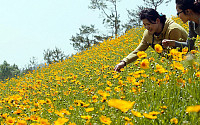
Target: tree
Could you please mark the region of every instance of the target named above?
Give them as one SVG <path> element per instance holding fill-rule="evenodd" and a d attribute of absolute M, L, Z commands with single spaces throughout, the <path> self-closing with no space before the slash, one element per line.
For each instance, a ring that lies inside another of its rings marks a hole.
<path fill-rule="evenodd" d="M 102 36 L 100 35 L 96 35 L 98 34 L 97 29 L 96 30 L 94 25 L 87 26 L 85 25 L 82 25 L 81 28 L 79 28 L 80 33 L 76 33 L 76 36 L 72 36 L 70 40 L 74 43 L 71 43 L 76 51 L 81 51 L 85 50 L 90 47 L 94 45 L 100 43 L 98 42 L 104 41 L 102 40 L 107 38 L 107 37 L 103 35 Z"/>
<path fill-rule="evenodd" d="M 51 50 L 50 49 L 44 50 L 43 56 L 44 54 L 44 59 L 47 63 L 48 64 L 52 64 L 50 63 L 62 61 L 67 57 L 64 53 L 63 50 L 62 52 L 60 48 L 59 50 L 56 46 L 55 49 Z"/>
<path fill-rule="evenodd" d="M 128 14 L 128 22 L 125 24 L 121 26 L 126 30 L 124 31 L 127 31 L 135 27 L 138 27 L 142 26 L 141 21 L 139 18 L 139 12 L 146 7 L 141 6 L 137 6 L 137 9 L 133 10 L 127 10 Z"/>
<path fill-rule="evenodd" d="M 11 65 L 9 64 L 5 61 L 4 60 L 3 64 L 0 65 L 0 80 L 4 80 L 8 78 L 12 78 L 18 76 L 20 73 L 20 71 L 17 65 L 13 64 L 15 65 Z"/>
<path fill-rule="evenodd" d="M 166 5 L 168 3 L 172 1 L 170 0 L 143 0 L 145 6 L 149 8 L 152 8 L 153 5 L 153 9 L 157 10 L 157 7 L 160 6 L 164 1 Z"/>
<path fill-rule="evenodd" d="M 31 59 L 30 57 L 29 64 L 27 65 L 23 68 L 22 67 L 21 74 L 21 75 L 31 72 L 32 72 L 32 71 L 37 69 L 39 65 L 37 61 L 36 57 L 33 56 Z"/>
<path fill-rule="evenodd" d="M 139 18 L 139 14 L 142 9 L 148 8 L 152 8 L 156 10 L 157 10 L 158 6 L 159 6 L 164 3 L 167 4 L 172 1 L 170 0 L 143 0 L 144 4 L 144 6 L 136 6 L 138 7 L 134 10 L 127 10 L 129 19 L 128 21 L 129 22 L 123 25 L 123 26 L 126 30 L 126 31 L 134 27 L 141 26 L 141 22 Z"/>
<path fill-rule="evenodd" d="M 118 33 L 119 35 L 120 29 L 120 21 L 119 19 L 120 15 L 118 13 L 117 6 L 117 2 L 120 2 L 120 0 L 116 1 L 118 0 L 91 0 L 90 4 L 92 4 L 88 7 L 91 9 L 98 9 L 102 14 L 104 18 L 103 20 L 103 24 L 107 25 L 112 31 L 111 30 L 112 36 L 114 35 L 117 36 Z"/>

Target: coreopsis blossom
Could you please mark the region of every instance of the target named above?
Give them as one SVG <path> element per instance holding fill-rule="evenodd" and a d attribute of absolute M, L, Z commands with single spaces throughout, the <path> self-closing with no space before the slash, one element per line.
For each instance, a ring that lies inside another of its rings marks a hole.
<path fill-rule="evenodd" d="M 71 106 L 70 105 L 69 110 L 74 110 L 73 106 Z"/>
<path fill-rule="evenodd" d="M 125 122 L 126 121 L 130 121 L 131 119 L 127 117 L 124 117 Z"/>
<path fill-rule="evenodd" d="M 88 120 L 89 120 L 93 117 L 88 115 L 86 116 L 81 116 L 81 118 Z"/>
<path fill-rule="evenodd" d="M 50 125 L 49 121 L 46 119 L 41 118 L 40 120 L 39 120 L 41 125 Z"/>
<path fill-rule="evenodd" d="M 177 49 L 171 49 L 170 51 L 170 55 L 175 56 L 177 55 L 178 51 Z"/>
<path fill-rule="evenodd" d="M 24 120 L 18 120 L 16 124 L 17 125 L 27 125 L 27 122 Z"/>
<path fill-rule="evenodd" d="M 105 92 L 102 90 L 98 90 L 98 94 L 99 94 L 104 97 L 110 96 L 110 94 Z"/>
<path fill-rule="evenodd" d="M 144 69 L 149 69 L 149 63 L 148 59 L 146 59 L 142 60 L 142 62 L 140 63 L 140 67 Z"/>
<path fill-rule="evenodd" d="M 175 60 L 171 66 L 175 67 L 177 69 L 182 71 L 183 72 L 184 72 L 184 68 L 182 64 L 178 62 L 175 62 Z"/>
<path fill-rule="evenodd" d="M 185 54 L 188 52 L 188 47 L 184 47 L 182 50 L 182 53 Z"/>
<path fill-rule="evenodd" d="M 132 106 L 135 104 L 135 100 L 134 102 L 126 101 L 118 99 L 112 99 L 108 101 L 108 105 L 115 108 L 119 109 L 123 112 L 125 112 L 132 108 Z"/>
<path fill-rule="evenodd" d="M 168 71 L 161 66 L 162 65 L 157 64 L 156 66 L 156 70 L 154 70 L 155 72 L 164 73 Z"/>
<path fill-rule="evenodd" d="M 157 116 L 151 115 L 152 114 L 143 113 L 143 116 L 149 119 L 157 119 Z"/>
<path fill-rule="evenodd" d="M 137 54 L 137 55 L 139 58 L 143 58 L 147 57 L 147 54 L 143 51 L 139 51 Z"/>
<path fill-rule="evenodd" d="M 96 95 L 92 96 L 93 101 L 94 100 L 99 98 L 97 97 L 99 96 Z"/>
<path fill-rule="evenodd" d="M 109 81 L 107 81 L 107 85 L 112 86 L 112 83 Z"/>
<path fill-rule="evenodd" d="M 6 123 L 9 125 L 14 125 L 16 121 L 15 118 L 13 118 L 10 116 L 9 115 L 6 119 Z"/>
<path fill-rule="evenodd" d="M 156 44 L 155 47 L 154 47 L 156 52 L 158 53 L 162 53 L 163 49 L 161 45 L 160 44 Z"/>
<path fill-rule="evenodd" d="M 108 91 L 112 91 L 110 87 L 106 87 L 105 90 Z"/>
<path fill-rule="evenodd" d="M 22 111 L 21 109 L 17 109 L 17 110 L 12 113 L 14 114 L 18 114 L 18 115 L 23 112 Z"/>
<path fill-rule="evenodd" d="M 191 50 L 192 55 L 193 54 L 198 53 L 198 51 L 196 50 Z"/>
<path fill-rule="evenodd" d="M 122 89 L 118 86 L 113 89 L 117 92 L 118 92 Z"/>
<path fill-rule="evenodd" d="M 186 112 L 200 112 L 200 105 L 197 105 L 193 106 L 189 106 L 186 108 Z"/>
<path fill-rule="evenodd" d="M 69 124 L 67 125 L 76 125 L 76 123 L 69 122 Z"/>
<path fill-rule="evenodd" d="M 163 105 L 165 106 L 160 106 L 161 109 L 167 109 L 167 106 Z"/>
<path fill-rule="evenodd" d="M 59 111 L 55 111 L 55 115 L 56 114 L 61 117 L 64 117 L 64 113 Z"/>
<path fill-rule="evenodd" d="M 100 119 L 101 122 L 105 124 L 110 125 L 112 121 L 111 122 L 110 118 L 102 115 L 99 119 Z"/>
<path fill-rule="evenodd" d="M 170 120 L 171 124 L 175 123 L 173 124 L 178 124 L 178 119 L 176 118 L 173 118 Z"/>
<path fill-rule="evenodd" d="M 137 117 L 143 117 L 143 115 L 139 112 L 132 110 L 131 109 L 132 114 Z"/>
<path fill-rule="evenodd" d="M 200 70 L 198 73 L 197 71 L 195 75 L 198 77 L 200 77 Z"/>
<path fill-rule="evenodd" d="M 54 120 L 54 125 L 64 125 L 67 121 L 68 123 L 69 119 L 63 118 L 58 118 L 55 122 Z"/>
<path fill-rule="evenodd" d="M 127 121 L 126 120 L 125 125 L 134 125 L 132 122 Z"/>
<path fill-rule="evenodd" d="M 154 116 L 160 114 L 160 112 L 152 111 L 153 112 L 149 112 L 149 114 Z"/>
<path fill-rule="evenodd" d="M 86 112 L 90 112 L 94 110 L 94 108 L 86 108 L 85 110 Z"/>

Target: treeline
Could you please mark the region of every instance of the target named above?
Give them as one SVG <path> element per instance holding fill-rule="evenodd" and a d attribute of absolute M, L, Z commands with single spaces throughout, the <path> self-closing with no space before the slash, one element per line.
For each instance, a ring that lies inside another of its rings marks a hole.
<path fill-rule="evenodd" d="M 43 56 L 44 62 L 43 64 L 38 64 L 37 59 L 34 57 L 30 58 L 29 63 L 29 64 L 21 69 L 15 64 L 12 65 L 7 62 L 8 61 L 3 61 L 3 64 L 0 64 L 0 81 L 4 81 L 10 78 L 15 78 L 17 77 L 33 71 L 34 70 L 36 70 L 41 67 L 45 65 L 46 62 L 46 66 L 47 65 L 61 61 L 62 61 L 68 58 L 69 56 L 70 55 L 65 55 L 63 51 L 60 49 L 56 47 L 54 48 L 56 49 L 50 49 L 44 50 Z"/>

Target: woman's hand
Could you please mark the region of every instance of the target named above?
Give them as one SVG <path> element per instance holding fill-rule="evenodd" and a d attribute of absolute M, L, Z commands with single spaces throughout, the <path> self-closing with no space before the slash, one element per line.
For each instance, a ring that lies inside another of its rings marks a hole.
<path fill-rule="evenodd" d="M 122 72 L 119 70 L 122 68 L 125 68 L 123 67 L 127 64 L 123 61 L 120 62 L 120 63 L 115 66 L 114 70 L 118 72 Z"/>
<path fill-rule="evenodd" d="M 162 44 L 164 48 L 171 47 L 175 47 L 175 40 L 164 39 L 163 41 L 162 39 Z"/>

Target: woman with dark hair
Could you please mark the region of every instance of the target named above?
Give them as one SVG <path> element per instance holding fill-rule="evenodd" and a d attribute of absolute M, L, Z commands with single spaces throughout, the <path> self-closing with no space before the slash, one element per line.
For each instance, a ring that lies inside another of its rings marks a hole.
<path fill-rule="evenodd" d="M 154 50 L 154 46 L 157 44 L 162 44 L 162 40 L 166 39 L 179 41 L 178 40 L 186 41 L 188 35 L 186 30 L 182 27 L 176 23 L 172 20 L 171 19 L 167 19 L 165 15 L 160 15 L 156 10 L 152 9 L 145 9 L 140 12 L 140 19 L 142 20 L 143 24 L 146 29 L 143 34 L 143 36 L 142 40 L 137 48 L 121 61 L 120 62 L 120 63 L 115 66 L 114 70 L 120 72 L 120 69 L 127 65 L 128 64 L 134 61 L 138 58 L 137 53 L 140 51 L 145 51 L 150 45 Z"/>
<path fill-rule="evenodd" d="M 189 21 L 189 31 L 188 40 L 187 38 L 186 42 L 180 42 L 172 40 L 170 40 L 166 39 L 162 41 L 163 46 L 165 47 L 169 46 L 174 47 L 178 47 L 182 48 L 187 47 L 189 48 L 189 50 L 195 49 L 194 45 L 197 35 L 200 35 L 200 0 L 176 0 L 176 4 L 177 16 L 185 23 Z"/>

